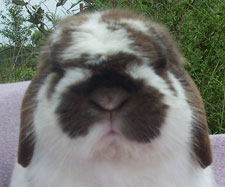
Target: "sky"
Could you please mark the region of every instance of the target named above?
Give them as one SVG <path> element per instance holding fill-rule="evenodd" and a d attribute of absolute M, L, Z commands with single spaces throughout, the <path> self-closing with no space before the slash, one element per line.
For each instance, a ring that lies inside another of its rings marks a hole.
<path fill-rule="evenodd" d="M 60 7 L 57 8 L 57 11 L 56 8 L 57 0 L 46 0 L 45 3 L 46 6 L 42 5 L 42 10 L 43 8 L 45 12 L 49 11 L 51 12 L 55 12 L 55 10 L 56 10 L 56 14 L 63 18 L 64 17 L 68 16 L 68 14 L 66 14 L 66 9 L 69 9 L 71 6 L 72 2 L 75 3 L 78 1 L 76 0 L 67 0 L 67 1 L 64 6 L 64 8 Z M 2 10 L 4 15 L 7 11 L 6 8 L 4 4 L 4 0 L 0 0 L 0 10 L 1 12 Z M 7 43 L 7 39 L 0 35 L 0 43 Z M 36 6 L 39 3 L 43 2 L 39 0 L 30 0 L 31 4 L 33 5 L 32 1 L 33 2 L 35 2 Z M 79 5 L 77 6 L 72 9 L 77 9 L 79 13 Z M 4 28 L 4 26 L 0 24 L 0 29 Z M 24 14 L 27 15 L 27 14 L 24 8 Z M 28 0 L 23 0 L 26 2 L 28 2 Z"/>

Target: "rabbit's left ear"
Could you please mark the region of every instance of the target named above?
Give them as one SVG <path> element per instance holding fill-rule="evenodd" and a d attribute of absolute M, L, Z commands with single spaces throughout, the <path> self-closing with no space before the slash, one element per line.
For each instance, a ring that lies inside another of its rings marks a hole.
<path fill-rule="evenodd" d="M 208 132 L 208 127 L 203 103 L 199 92 L 196 86 L 192 80 L 189 75 L 186 74 L 186 79 L 188 83 L 187 89 L 188 97 L 188 101 L 192 108 L 193 113 L 192 132 L 192 153 L 194 153 L 195 157 L 202 168 L 206 168 L 208 166 L 212 163 L 212 154 L 210 142 Z"/>
<path fill-rule="evenodd" d="M 201 122 L 196 122 L 194 123 L 193 136 L 193 152 L 195 153 L 197 160 L 202 168 L 206 168 L 208 166 L 212 163 L 212 155 L 210 143 L 208 133 L 207 126 L 208 125 Z"/>
<path fill-rule="evenodd" d="M 190 77 L 183 68 L 178 68 L 180 63 L 182 67 L 186 62 L 185 58 L 181 54 L 173 41 L 168 34 L 168 31 L 161 25 L 153 22 L 155 28 L 158 30 L 157 33 L 161 33 L 159 39 L 163 41 L 166 46 L 167 50 L 167 57 L 169 61 L 174 63 L 170 64 L 175 71 L 179 73 L 178 78 L 180 79 L 183 75 L 182 81 L 184 79 L 183 84 L 187 94 L 189 104 L 190 104 L 193 112 L 192 135 L 192 152 L 202 168 L 206 168 L 208 166 L 212 163 L 212 155 L 209 137 L 208 132 L 208 127 L 205 112 L 203 103 L 199 92 L 195 84 Z"/>

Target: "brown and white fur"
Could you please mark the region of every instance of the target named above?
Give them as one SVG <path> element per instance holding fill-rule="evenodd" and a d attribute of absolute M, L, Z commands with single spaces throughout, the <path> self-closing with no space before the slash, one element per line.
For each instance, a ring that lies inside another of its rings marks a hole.
<path fill-rule="evenodd" d="M 13 175 L 10 187 L 215 187 L 214 181 L 211 169 L 212 157 L 204 108 L 200 94 L 190 77 L 183 68 L 185 61 L 164 27 L 132 12 L 121 10 L 108 10 L 99 12 L 88 13 L 70 17 L 62 21 L 51 35 L 41 54 L 37 74 L 30 84 L 23 101 L 21 116 L 21 127 L 19 144 L 18 159 Z"/>

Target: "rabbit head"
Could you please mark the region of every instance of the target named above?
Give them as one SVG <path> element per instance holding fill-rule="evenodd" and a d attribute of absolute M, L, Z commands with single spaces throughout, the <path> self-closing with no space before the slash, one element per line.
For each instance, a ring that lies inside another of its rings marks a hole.
<path fill-rule="evenodd" d="M 22 105 L 21 124 L 18 159 L 20 164 L 27 167 L 33 159 L 41 159 L 45 152 L 61 158 L 66 155 L 70 158 L 89 159 L 106 157 L 113 159 L 127 158 L 138 159 L 157 157 L 161 155 L 174 154 L 180 151 L 188 151 L 193 161 L 203 168 L 211 164 L 212 159 L 204 108 L 200 94 L 192 80 L 184 69 L 185 60 L 168 34 L 167 30 L 161 25 L 128 11 L 116 10 L 110 10 L 69 17 L 58 24 L 55 30 L 50 36 L 40 55 L 38 70 L 27 91 Z"/>

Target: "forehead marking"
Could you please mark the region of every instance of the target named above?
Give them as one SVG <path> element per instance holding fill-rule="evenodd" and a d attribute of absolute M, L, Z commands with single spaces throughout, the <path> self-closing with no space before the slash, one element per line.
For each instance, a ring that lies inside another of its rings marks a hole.
<path fill-rule="evenodd" d="M 119 23 L 125 24 L 129 25 L 129 27 L 137 31 L 140 31 L 147 34 L 149 32 L 149 28 L 146 24 L 146 23 L 140 20 L 130 19 L 122 19 L 118 21 L 120 22 Z"/>
<path fill-rule="evenodd" d="M 147 36 L 150 43 L 153 37 L 157 42 L 159 46 L 160 45 L 162 49 L 162 52 L 165 53 L 166 49 L 166 45 L 161 33 L 160 32 L 160 31 L 155 28 L 154 23 L 153 23 L 149 21 L 140 20 L 132 19 L 122 19 L 117 23 L 122 24 L 126 24 L 127 27 L 125 27 L 128 33 L 133 34 L 137 32 L 138 33 L 137 35 Z"/>
<path fill-rule="evenodd" d="M 70 60 L 75 58 L 79 58 L 83 53 L 87 53 L 90 55 L 100 55 L 105 56 L 112 55 L 119 52 L 133 53 L 134 55 L 135 51 L 131 50 L 130 45 L 134 42 L 128 38 L 128 34 L 126 30 L 124 28 L 120 27 L 118 30 L 112 31 L 107 28 L 108 24 L 103 22 L 100 22 L 100 20 L 96 18 L 91 18 L 81 25 L 76 28 L 76 30 L 71 33 L 72 37 L 72 40 L 69 47 L 67 47 L 61 56 L 63 60 Z"/>

